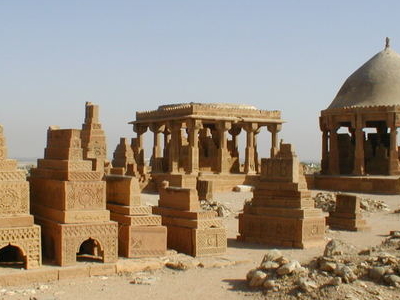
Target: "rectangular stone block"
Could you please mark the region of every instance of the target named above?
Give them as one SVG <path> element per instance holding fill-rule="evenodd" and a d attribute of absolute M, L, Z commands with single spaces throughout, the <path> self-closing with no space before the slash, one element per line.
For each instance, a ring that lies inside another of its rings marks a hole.
<path fill-rule="evenodd" d="M 0 182 L 5 181 L 25 181 L 26 179 L 26 172 L 20 170 L 8 171 L 1 170 L 0 173 Z"/>
<path fill-rule="evenodd" d="M 33 216 L 26 214 L 24 215 L 2 216 L 0 216 L 0 227 L 18 227 L 31 226 L 34 224 L 33 220 Z"/>
<path fill-rule="evenodd" d="M 41 159 L 37 159 L 37 168 L 42 169 L 40 168 L 47 169 L 57 170 L 72 171 L 82 171 L 91 172 L 92 170 L 92 163 L 89 161 L 81 161 L 61 160 Z"/>
<path fill-rule="evenodd" d="M 216 255 L 225 253 L 227 244 L 226 234 L 226 230 L 223 228 L 194 229 L 172 226 L 168 226 L 168 248 L 170 248 L 192 256 L 201 256 Z"/>
<path fill-rule="evenodd" d="M 37 205 L 33 204 L 32 207 L 32 211 L 34 215 L 39 215 L 42 217 L 61 223 L 72 224 L 76 223 L 78 224 L 85 223 L 102 222 L 106 222 L 110 220 L 110 212 L 107 210 L 100 210 L 102 209 L 94 210 L 84 210 L 76 211 L 72 210 L 68 211 L 63 211 L 46 207 L 46 206 Z"/>
<path fill-rule="evenodd" d="M 198 199 L 197 192 L 195 189 L 172 187 L 164 188 L 160 188 L 160 195 L 159 206 L 162 207 L 173 208 L 178 210 L 191 211 L 196 211 L 200 210 L 199 200 Z"/>
<path fill-rule="evenodd" d="M 140 189 L 139 184 L 137 178 L 129 176 L 106 176 L 107 188 L 107 201 L 118 204 L 129 206 L 137 206 L 141 205 L 140 194 Z"/>
<path fill-rule="evenodd" d="M 160 256 L 165 255 L 167 248 L 167 228 L 163 226 L 131 226 L 121 225 L 119 231 L 119 254 L 122 256 L 131 258 L 136 257 L 143 257 Z"/>
<path fill-rule="evenodd" d="M 152 213 L 152 207 L 150 206 L 142 206 L 144 205 L 138 206 L 126 206 L 108 202 L 106 206 L 108 210 L 113 211 L 111 212 L 127 215 L 147 215 Z"/>
<path fill-rule="evenodd" d="M 116 262 L 117 258 L 118 228 L 118 224 L 112 221 L 106 222 L 97 222 L 81 224 L 61 224 L 44 218 L 36 217 L 35 215 L 35 222 L 41 226 L 43 231 L 43 242 L 47 249 L 54 249 L 51 253 L 47 252 L 48 258 L 53 259 L 55 263 L 61 266 L 67 266 L 76 264 L 76 257 L 82 243 L 91 239 L 97 246 L 103 262 L 108 263 Z"/>
<path fill-rule="evenodd" d="M 89 171 L 68 171 L 62 170 L 42 169 L 32 168 L 31 171 L 32 176 L 40 178 L 44 178 L 53 180 L 68 181 L 100 181 L 103 175 L 99 172 Z"/>
<path fill-rule="evenodd" d="M 152 209 L 153 213 L 156 214 L 168 217 L 185 218 L 185 219 L 196 220 L 208 219 L 217 217 L 217 212 L 213 211 L 202 211 L 196 212 L 186 211 L 176 210 L 168 208 L 163 207 L 153 206 Z"/>
<path fill-rule="evenodd" d="M 161 217 L 156 215 L 147 215 L 133 216 L 123 215 L 115 213 L 111 213 L 111 218 L 112 220 L 117 222 L 120 224 L 136 226 L 152 226 L 161 225 Z"/>
<path fill-rule="evenodd" d="M 85 265 L 83 266 L 73 266 L 61 268 L 58 271 L 58 280 L 71 279 L 89 277 L 90 275 L 90 270 L 89 266 Z"/>
<path fill-rule="evenodd" d="M 29 214 L 29 186 L 28 182 L 24 179 L 20 181 L 0 181 L 0 216 L 6 216 L 24 214 Z"/>
<path fill-rule="evenodd" d="M 17 161 L 12 159 L 0 159 L 0 170 L 3 171 L 15 171 L 17 168 Z"/>
<path fill-rule="evenodd" d="M 47 148 L 46 147 L 44 156 L 46 159 L 63 160 L 82 160 L 83 158 L 83 152 L 81 148 L 53 148 L 49 147 L 51 148 Z"/>
<path fill-rule="evenodd" d="M 166 226 L 178 226 L 187 228 L 200 229 L 212 228 L 213 227 L 218 228 L 222 228 L 223 227 L 223 223 L 221 219 L 217 218 L 207 219 L 193 220 L 178 218 L 162 216 L 162 224 Z"/>

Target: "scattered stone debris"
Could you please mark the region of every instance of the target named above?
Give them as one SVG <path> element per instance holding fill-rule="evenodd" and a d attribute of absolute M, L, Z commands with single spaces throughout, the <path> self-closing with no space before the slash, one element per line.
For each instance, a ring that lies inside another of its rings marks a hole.
<path fill-rule="evenodd" d="M 320 192 L 314 197 L 315 205 L 316 208 L 320 208 L 321 209 L 325 212 L 332 212 L 335 210 L 336 200 L 336 193 L 328 193 Z"/>
<path fill-rule="evenodd" d="M 332 212 L 335 210 L 336 202 L 336 193 L 330 192 L 318 192 L 314 198 L 315 203 L 315 207 L 321 209 L 325 212 Z M 381 200 L 377 200 L 369 198 L 365 198 L 361 197 L 360 206 L 363 211 L 369 212 L 386 211 L 390 210 L 388 206 L 385 202 Z"/>
<path fill-rule="evenodd" d="M 328 243 L 322 256 L 316 258 L 308 264 L 303 266 L 297 261 L 284 257 L 280 251 L 275 249 L 267 251 L 259 267 L 248 272 L 246 277 L 249 287 L 261 289 L 266 293 L 278 292 L 271 298 L 278 299 L 293 299 L 287 295 L 294 295 L 308 299 L 371 299 L 371 292 L 379 292 L 380 299 L 389 299 L 391 294 L 400 293 L 400 231 L 392 231 L 389 237 L 380 245 L 359 251 L 353 246 L 338 240 L 332 240 Z"/>
<path fill-rule="evenodd" d="M 156 282 L 158 278 L 157 278 L 153 276 L 148 276 L 147 274 L 143 273 L 138 273 L 136 277 L 134 279 L 130 281 L 131 284 L 146 285 L 152 285 Z"/>
<path fill-rule="evenodd" d="M 254 186 L 248 185 L 238 185 L 233 188 L 234 193 L 235 192 L 252 192 L 254 190 Z"/>
<path fill-rule="evenodd" d="M 225 217 L 229 216 L 232 212 L 232 210 L 225 205 L 219 202 L 212 200 L 200 200 L 200 205 L 203 210 L 212 210 L 217 212 L 219 217 Z"/>

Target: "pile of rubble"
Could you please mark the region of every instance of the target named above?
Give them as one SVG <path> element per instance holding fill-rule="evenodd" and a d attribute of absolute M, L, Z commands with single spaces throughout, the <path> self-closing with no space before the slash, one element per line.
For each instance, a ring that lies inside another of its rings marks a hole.
<path fill-rule="evenodd" d="M 325 212 L 332 212 L 335 210 L 336 202 L 336 193 L 330 193 L 318 192 L 314 198 L 313 198 L 315 202 L 315 207 L 318 208 L 322 209 Z"/>
<path fill-rule="evenodd" d="M 315 207 L 321 209 L 325 212 L 331 212 L 335 210 L 336 202 L 336 193 L 322 192 L 318 192 L 314 198 L 315 203 Z M 390 210 L 388 206 L 384 201 L 367 198 L 362 197 L 360 203 L 361 209 L 364 211 L 369 212 L 386 211 Z"/>
<path fill-rule="evenodd" d="M 271 250 L 267 252 L 258 268 L 250 270 L 247 275 L 247 280 L 249 287 L 262 289 L 270 297 L 274 299 L 288 299 L 289 295 L 304 296 L 320 299 L 326 298 L 333 299 L 340 299 L 346 296 L 349 291 L 358 293 L 364 299 L 372 299 L 370 294 L 379 286 L 382 294 L 392 295 L 400 293 L 400 231 L 394 231 L 380 246 L 368 248 L 360 252 L 353 246 L 348 245 L 338 240 L 332 240 L 328 243 L 322 256 L 318 257 L 306 265 L 302 265 L 297 261 L 285 258 L 279 250 Z"/>
<path fill-rule="evenodd" d="M 216 211 L 219 217 L 225 217 L 229 216 L 232 212 L 232 210 L 223 204 L 219 202 L 212 200 L 200 200 L 200 207 L 204 210 L 209 210 Z"/>

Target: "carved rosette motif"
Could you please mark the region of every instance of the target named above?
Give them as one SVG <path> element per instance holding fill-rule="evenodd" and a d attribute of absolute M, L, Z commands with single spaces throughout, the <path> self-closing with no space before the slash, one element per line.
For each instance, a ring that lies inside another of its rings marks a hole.
<path fill-rule="evenodd" d="M 67 186 L 67 209 L 81 209 L 102 208 L 105 204 L 105 186 L 103 182 L 91 183 L 79 183 L 73 182 Z"/>
<path fill-rule="evenodd" d="M 28 182 L 21 182 L 19 183 L 0 183 L 0 215 L 23 214 L 28 214 L 28 205 L 29 197 Z"/>

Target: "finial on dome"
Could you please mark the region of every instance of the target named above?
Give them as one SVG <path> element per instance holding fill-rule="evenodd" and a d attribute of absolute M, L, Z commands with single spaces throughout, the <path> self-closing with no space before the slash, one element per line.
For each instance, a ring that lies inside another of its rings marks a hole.
<path fill-rule="evenodd" d="M 386 41 L 385 48 L 386 49 L 390 48 L 390 38 L 388 37 L 386 37 Z"/>

